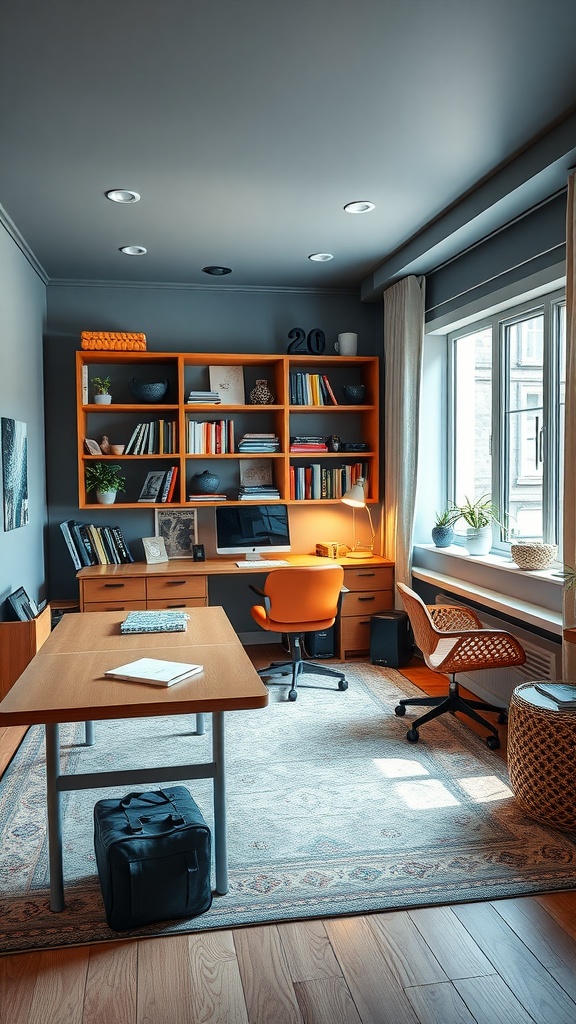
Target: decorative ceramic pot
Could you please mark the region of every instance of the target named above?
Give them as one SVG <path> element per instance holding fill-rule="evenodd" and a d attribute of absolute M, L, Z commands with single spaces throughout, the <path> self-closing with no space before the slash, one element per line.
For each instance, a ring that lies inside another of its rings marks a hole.
<path fill-rule="evenodd" d="M 250 393 L 250 404 L 274 404 L 274 396 L 269 387 L 266 379 L 256 380 L 256 385 Z"/>
<path fill-rule="evenodd" d="M 201 473 L 195 474 L 192 478 L 192 482 L 193 492 L 197 494 L 213 494 L 217 492 L 220 482 L 220 478 L 216 475 L 206 470 Z"/>
<path fill-rule="evenodd" d="M 111 404 L 112 396 L 109 394 L 96 393 L 94 396 L 94 404 Z"/>
<path fill-rule="evenodd" d="M 449 547 L 452 543 L 454 535 L 454 531 L 451 526 L 441 525 L 437 525 L 432 528 L 431 534 L 433 542 L 437 548 L 443 548 Z"/>
<path fill-rule="evenodd" d="M 364 385 L 360 384 L 347 384 L 343 386 L 343 392 L 347 401 L 352 404 L 360 404 L 364 401 L 365 391 Z"/>
<path fill-rule="evenodd" d="M 117 490 L 109 491 L 102 491 L 96 490 L 96 494 L 97 502 L 104 505 L 109 505 L 114 503 L 116 498 Z"/>
<path fill-rule="evenodd" d="M 167 392 L 169 383 L 167 379 L 155 382 L 139 382 L 136 378 L 132 378 L 129 383 L 130 392 L 137 402 L 159 402 L 163 399 Z"/>
<path fill-rule="evenodd" d="M 488 525 L 480 528 L 467 527 L 466 534 L 465 545 L 470 555 L 484 555 L 489 553 L 492 545 L 492 526 Z"/>

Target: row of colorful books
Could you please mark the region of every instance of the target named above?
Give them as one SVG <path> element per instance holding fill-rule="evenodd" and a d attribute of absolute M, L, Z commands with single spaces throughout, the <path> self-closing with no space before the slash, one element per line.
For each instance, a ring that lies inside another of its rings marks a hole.
<path fill-rule="evenodd" d="M 86 566 L 101 564 L 127 564 L 135 561 L 125 540 L 121 530 L 118 526 L 105 526 L 101 527 L 72 520 L 66 520 L 59 525 L 75 568 L 78 570 Z"/>
<path fill-rule="evenodd" d="M 324 500 L 341 498 L 361 476 L 367 481 L 368 465 L 363 463 L 357 463 L 335 467 L 326 467 L 317 462 L 306 466 L 290 466 L 290 500 Z"/>
<path fill-rule="evenodd" d="M 131 454 L 135 455 L 142 454 L 173 454 L 176 450 L 176 422 L 161 419 L 149 422 L 137 424 L 125 448 L 124 455 Z"/>
<path fill-rule="evenodd" d="M 290 374 L 290 405 L 339 405 L 326 374 L 311 373 L 298 371 Z"/>
<path fill-rule="evenodd" d="M 235 450 L 234 443 L 234 420 L 217 420 L 199 421 L 189 420 L 187 426 L 187 453 L 192 454 L 233 454 Z"/>

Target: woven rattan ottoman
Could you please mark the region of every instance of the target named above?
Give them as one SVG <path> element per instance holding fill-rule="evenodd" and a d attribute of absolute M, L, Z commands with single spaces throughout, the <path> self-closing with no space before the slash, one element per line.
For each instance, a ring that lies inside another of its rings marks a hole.
<path fill-rule="evenodd" d="M 513 692 L 509 710 L 508 741 L 508 767 L 512 788 L 516 798 L 526 812 L 543 823 L 567 830 L 576 830 L 576 711 L 559 710 L 556 704 L 538 691 L 533 683 L 519 685 Z"/>

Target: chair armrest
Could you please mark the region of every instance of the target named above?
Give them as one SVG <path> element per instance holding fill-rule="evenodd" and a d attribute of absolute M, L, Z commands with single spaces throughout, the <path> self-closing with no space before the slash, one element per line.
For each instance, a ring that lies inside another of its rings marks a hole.
<path fill-rule="evenodd" d="M 436 666 L 437 670 L 454 672 L 464 667 L 472 671 L 476 668 L 494 667 L 495 668 L 523 664 L 526 657 L 524 650 L 515 637 L 503 630 L 482 629 L 456 632 L 448 631 L 442 633 L 442 640 L 454 637 L 457 641 L 451 648 L 445 659 Z"/>
<path fill-rule="evenodd" d="M 443 632 L 453 630 L 461 631 L 463 629 L 483 628 L 481 621 L 475 612 L 470 608 L 458 606 L 436 604 L 427 606 L 429 612 L 433 621 L 435 628 Z"/>
<path fill-rule="evenodd" d="M 255 593 L 259 596 L 264 598 L 265 594 L 263 590 L 254 585 L 250 583 L 248 584 L 249 588 Z"/>

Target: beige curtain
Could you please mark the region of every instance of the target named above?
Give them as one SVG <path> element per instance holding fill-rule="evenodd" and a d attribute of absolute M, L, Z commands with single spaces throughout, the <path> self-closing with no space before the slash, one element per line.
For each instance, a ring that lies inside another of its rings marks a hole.
<path fill-rule="evenodd" d="M 411 586 L 411 571 L 414 515 L 417 476 L 418 428 L 424 329 L 424 309 L 425 279 L 412 276 L 396 283 L 384 293 L 384 319 L 385 397 L 383 446 L 385 463 L 384 470 L 384 555 L 395 562 L 397 580 Z M 397 607 L 402 607 L 400 600 L 396 598 Z"/>
<path fill-rule="evenodd" d="M 566 393 L 565 416 L 563 528 L 563 560 L 566 565 L 576 568 L 576 276 L 576 174 L 572 174 L 568 180 L 566 254 Z M 563 643 L 563 678 L 576 681 L 576 644 Z M 576 588 L 564 592 L 563 615 L 563 626 L 576 626 Z"/>

